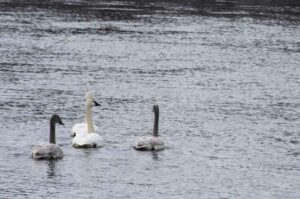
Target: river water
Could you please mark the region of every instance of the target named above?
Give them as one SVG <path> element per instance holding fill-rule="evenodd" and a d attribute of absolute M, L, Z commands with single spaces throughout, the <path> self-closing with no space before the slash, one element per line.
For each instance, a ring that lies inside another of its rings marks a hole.
<path fill-rule="evenodd" d="M 226 1 L 133 1 L 99 1 L 69 0 L 25 1 L 1 0 L 0 5 L 0 111 L 1 130 L 0 149 L 0 198 L 165 198 L 300 198 L 300 18 L 300 9 L 297 1 Z M 71 145 L 70 130 L 73 125 L 84 120 L 84 95 L 87 88 L 92 91 L 96 99 L 103 106 L 94 108 L 93 117 L 105 141 L 104 147 L 96 149 L 74 149 Z M 35 161 L 30 158 L 31 149 L 37 144 L 49 142 L 49 119 L 52 113 L 58 113 L 66 125 L 57 127 L 57 142 L 66 154 L 60 161 Z M 136 137 L 151 133 L 153 125 L 152 104 L 160 105 L 160 135 L 167 147 L 164 151 L 155 152 L 141 152 L 131 149 Z"/>

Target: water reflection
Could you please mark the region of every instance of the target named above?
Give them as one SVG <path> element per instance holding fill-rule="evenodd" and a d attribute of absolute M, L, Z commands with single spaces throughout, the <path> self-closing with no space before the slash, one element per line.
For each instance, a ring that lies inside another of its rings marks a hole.
<path fill-rule="evenodd" d="M 86 158 L 90 158 L 94 153 L 98 153 L 101 149 L 101 147 L 99 148 L 79 148 L 75 150 L 81 150 L 83 154 Z"/>
<path fill-rule="evenodd" d="M 158 160 L 159 158 L 158 153 L 159 152 L 155 151 L 150 152 L 152 153 L 152 159 L 154 160 Z"/>
<path fill-rule="evenodd" d="M 49 160 L 48 163 L 47 176 L 48 178 L 52 178 L 55 177 L 55 170 L 56 164 L 56 160 Z"/>

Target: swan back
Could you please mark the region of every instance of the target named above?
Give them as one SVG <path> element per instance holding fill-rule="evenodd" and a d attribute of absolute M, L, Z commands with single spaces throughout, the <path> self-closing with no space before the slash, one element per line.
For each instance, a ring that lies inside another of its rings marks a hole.
<path fill-rule="evenodd" d="M 103 145 L 103 139 L 99 134 L 95 133 L 83 133 L 75 136 L 72 142 L 72 145 L 76 148 L 93 148 L 102 147 Z"/>
<path fill-rule="evenodd" d="M 48 143 L 50 144 L 40 145 L 36 147 L 32 150 L 31 157 L 34 159 L 56 159 L 63 158 L 64 154 L 62 150 L 56 144 Z"/>
<path fill-rule="evenodd" d="M 164 149 L 164 142 L 160 139 L 158 137 L 152 136 L 145 136 L 137 138 L 134 145 L 134 149 L 139 150 L 160 150 Z"/>
<path fill-rule="evenodd" d="M 74 137 L 80 134 L 84 134 L 87 133 L 87 123 L 78 123 L 76 124 L 72 127 L 70 136 L 73 137 Z M 99 127 L 94 124 L 93 127 L 94 125 L 95 132 L 98 132 L 99 131 Z"/>

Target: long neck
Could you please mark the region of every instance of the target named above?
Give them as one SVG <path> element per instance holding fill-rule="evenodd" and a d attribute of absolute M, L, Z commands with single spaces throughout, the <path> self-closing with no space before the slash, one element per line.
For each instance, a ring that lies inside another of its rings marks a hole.
<path fill-rule="evenodd" d="M 156 111 L 154 112 L 154 116 L 155 114 L 154 121 L 153 136 L 158 137 L 158 125 L 159 117 L 159 113 L 160 112 Z"/>
<path fill-rule="evenodd" d="M 50 143 L 55 144 L 56 144 L 55 128 L 55 123 L 51 118 L 50 123 Z"/>
<path fill-rule="evenodd" d="M 92 109 L 88 107 L 86 107 L 85 114 L 85 119 L 87 126 L 87 131 L 88 133 L 92 133 L 95 132 L 95 131 L 92 118 Z"/>

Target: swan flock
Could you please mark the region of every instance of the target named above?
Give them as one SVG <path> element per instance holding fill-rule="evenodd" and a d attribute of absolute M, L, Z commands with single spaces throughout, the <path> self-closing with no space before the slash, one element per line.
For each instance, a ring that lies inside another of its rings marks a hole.
<path fill-rule="evenodd" d="M 101 106 L 94 98 L 94 97 L 89 90 L 85 95 L 85 118 L 84 122 L 80 123 L 76 123 L 71 129 L 71 135 L 73 138 L 72 142 L 72 146 L 76 148 L 97 148 L 103 146 L 103 139 L 99 132 L 99 127 L 93 123 L 93 108 L 96 107 Z M 34 147 L 31 153 L 31 157 L 36 160 L 43 159 L 59 159 L 64 157 L 64 154 L 62 150 L 56 143 L 56 136 L 55 132 L 56 128 L 56 124 L 64 125 L 59 115 L 53 114 L 50 119 L 50 130 L 49 143 L 40 145 Z M 133 146 L 134 149 L 139 150 L 160 150 L 164 149 L 164 142 L 158 136 L 159 113 L 159 109 L 158 105 L 153 105 L 154 118 L 154 122 L 153 131 L 152 135 L 148 135 L 137 138 Z"/>

